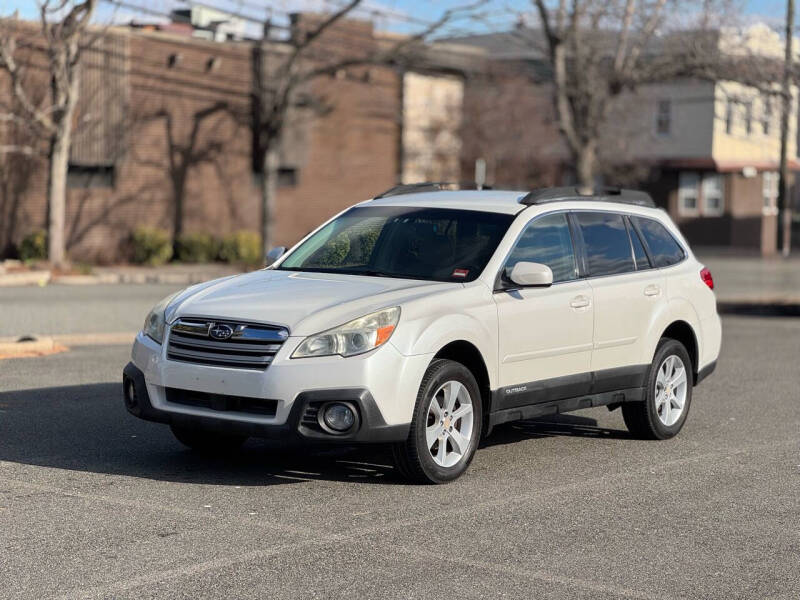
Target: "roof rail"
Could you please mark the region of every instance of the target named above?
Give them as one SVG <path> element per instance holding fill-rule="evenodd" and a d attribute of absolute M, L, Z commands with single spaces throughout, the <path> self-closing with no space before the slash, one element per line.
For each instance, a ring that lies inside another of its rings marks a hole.
<path fill-rule="evenodd" d="M 373 198 L 376 199 L 407 194 L 438 191 L 445 189 L 449 184 L 441 182 L 423 182 L 419 183 L 405 184 L 396 185 Z"/>
<path fill-rule="evenodd" d="M 443 182 L 419 182 L 421 183 L 400 184 L 389 189 L 374 197 L 373 199 L 378 199 L 407 194 L 443 191 L 453 191 L 469 189 L 475 189 L 475 184 L 466 184 Z M 491 186 L 483 186 L 483 190 L 490 190 Z"/>
<path fill-rule="evenodd" d="M 542 188 L 531 191 L 520 199 L 520 204 L 527 205 L 538 205 L 561 201 L 574 201 L 579 200 L 613 202 L 655 208 L 656 206 L 650 195 L 644 191 L 611 187 L 598 187 L 591 193 L 582 193 L 580 189 L 574 186 L 566 187 Z"/>

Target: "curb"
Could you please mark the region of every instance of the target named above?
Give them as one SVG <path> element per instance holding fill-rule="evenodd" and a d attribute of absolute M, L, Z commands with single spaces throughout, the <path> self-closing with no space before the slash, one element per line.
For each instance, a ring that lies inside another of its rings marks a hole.
<path fill-rule="evenodd" d="M 56 335 L 52 336 L 52 340 L 58 345 L 74 347 L 114 345 L 131 345 L 135 339 L 137 332 L 110 332 L 108 333 L 65 334 Z"/>
<path fill-rule="evenodd" d="M 128 266 L 118 267 L 99 267 L 91 274 L 53 274 L 47 270 L 5 272 L 0 260 L 0 287 L 28 286 L 54 284 L 75 286 L 109 284 L 150 284 L 181 285 L 186 286 L 219 278 L 244 273 L 248 270 L 235 265 L 213 264 L 179 265 L 173 268 L 155 268 Z"/>
<path fill-rule="evenodd" d="M 42 356 L 66 351 L 73 347 L 131 345 L 136 337 L 136 332 L 112 332 L 110 333 L 80 334 L 65 334 L 49 336 L 37 336 L 29 335 L 10 338 L 0 338 L 0 359 L 7 358 L 18 358 Z"/>
<path fill-rule="evenodd" d="M 229 272 L 223 271 L 208 272 L 170 273 L 149 273 L 145 272 L 121 273 L 103 273 L 92 275 L 69 275 L 52 277 L 51 283 L 61 285 L 136 284 L 150 284 L 189 285 L 204 282 L 221 277 L 237 274 L 241 272 L 233 270 Z"/>
<path fill-rule="evenodd" d="M 11 355 L 46 352 L 52 351 L 55 346 L 55 342 L 53 338 L 49 337 L 44 337 L 24 336 L 18 339 L 10 340 L 7 338 L 0 340 L 0 355 Z M 28 337 L 33 338 L 28 340 L 23 340 Z"/>
<path fill-rule="evenodd" d="M 35 285 L 43 286 L 48 284 L 52 278 L 50 271 L 42 270 L 40 271 L 25 271 L 21 272 L 0 274 L 0 287 L 30 286 Z"/>
<path fill-rule="evenodd" d="M 11 358 L 31 358 L 45 356 L 62 352 L 67 351 L 68 348 L 57 343 L 54 339 L 49 337 L 39 338 L 34 338 L 31 336 L 24 336 L 14 341 L 0 340 L 0 360 Z"/>
<path fill-rule="evenodd" d="M 786 317 L 800 317 L 800 300 L 789 298 L 769 301 L 749 301 L 745 300 L 717 301 L 717 309 L 720 315 L 759 316 Z"/>

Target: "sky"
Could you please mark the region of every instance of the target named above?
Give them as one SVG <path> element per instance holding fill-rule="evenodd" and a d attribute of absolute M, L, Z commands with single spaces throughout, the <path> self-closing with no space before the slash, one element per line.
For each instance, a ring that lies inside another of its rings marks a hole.
<path fill-rule="evenodd" d="M 386 23 L 377 22 L 380 28 L 399 29 L 413 27 L 410 20 L 432 21 L 438 18 L 447 8 L 457 5 L 463 5 L 465 0 L 365 0 L 365 4 L 374 6 L 376 10 L 405 16 L 392 23 L 390 18 L 385 18 Z M 744 14 L 748 20 L 762 20 L 777 28 L 782 24 L 785 12 L 785 0 L 733 0 L 741 6 Z M 513 23 L 511 15 L 515 12 L 529 10 L 532 4 L 529 0 L 491 0 L 487 18 L 491 24 L 497 28 Z M 273 5 L 277 11 L 287 12 L 310 6 L 330 5 L 330 0 L 272 0 L 268 2 L 264 0 L 224 0 L 234 7 L 238 1 L 247 7 Z M 17 10 L 22 18 L 35 18 L 38 14 L 36 0 L 0 0 L 0 15 L 10 14 Z M 129 21 L 134 15 L 127 7 L 112 9 L 102 2 L 98 17 L 106 23 L 112 14 L 115 21 L 122 22 Z M 131 4 L 148 7 L 157 12 L 162 12 L 177 0 L 124 0 Z M 464 24 L 460 28 L 465 29 L 469 27 L 484 28 L 488 25 Z M 219 0 L 205 0 L 211 4 L 220 5 Z M 249 13 L 253 14 L 252 9 L 248 8 Z"/>

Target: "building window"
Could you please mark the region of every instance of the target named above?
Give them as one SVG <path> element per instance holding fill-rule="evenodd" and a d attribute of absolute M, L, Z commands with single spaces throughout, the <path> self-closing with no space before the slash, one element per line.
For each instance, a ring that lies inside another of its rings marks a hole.
<path fill-rule="evenodd" d="M 752 131 L 752 102 L 746 102 L 743 104 L 744 110 L 744 117 L 745 131 L 746 135 L 750 135 Z"/>
<path fill-rule="evenodd" d="M 656 126 L 656 131 L 658 135 L 669 135 L 671 131 L 671 100 L 659 100 L 657 105 Z"/>
<path fill-rule="evenodd" d="M 276 186 L 278 189 L 282 188 L 297 187 L 299 178 L 298 170 L 293 167 L 278 167 L 277 174 Z M 259 171 L 254 171 L 252 182 L 254 187 L 260 187 L 262 183 L 262 173 Z"/>
<path fill-rule="evenodd" d="M 292 167 L 282 167 L 278 169 L 278 180 L 277 185 L 279 188 L 294 187 L 298 185 L 298 176 L 297 169 Z"/>
<path fill-rule="evenodd" d="M 678 214 L 682 216 L 721 216 L 724 212 L 724 184 L 723 175 L 716 173 L 708 173 L 701 176 L 698 172 L 680 172 L 679 177 L 678 200 Z"/>
<path fill-rule="evenodd" d="M 762 104 L 762 130 L 764 135 L 769 135 L 770 133 L 771 122 L 773 117 L 772 110 L 772 99 L 768 96 L 764 96 Z"/>
<path fill-rule="evenodd" d="M 716 173 L 710 173 L 703 176 L 702 185 L 702 194 L 703 198 L 702 207 L 702 212 L 704 216 L 718 216 L 723 214 L 724 210 L 724 188 L 723 175 Z"/>
<path fill-rule="evenodd" d="M 770 172 L 762 172 L 763 214 L 778 214 L 779 175 L 779 173 L 774 171 Z"/>
<path fill-rule="evenodd" d="M 726 134 L 731 135 L 733 128 L 733 101 L 730 99 L 728 99 L 726 104 L 725 117 L 725 130 Z"/>
<path fill-rule="evenodd" d="M 698 194 L 699 174 L 694 172 L 680 172 L 679 177 L 678 200 L 678 214 L 682 216 L 697 216 L 699 213 Z"/>
<path fill-rule="evenodd" d="M 114 186 L 115 169 L 113 165 L 85 165 L 69 164 L 67 176 L 67 187 L 71 189 L 79 189 L 110 188 Z"/>

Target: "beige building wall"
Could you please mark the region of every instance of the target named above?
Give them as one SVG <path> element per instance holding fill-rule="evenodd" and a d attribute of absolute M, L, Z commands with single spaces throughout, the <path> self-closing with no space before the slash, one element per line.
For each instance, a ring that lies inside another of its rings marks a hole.
<path fill-rule="evenodd" d="M 430 76 L 412 72 L 404 75 L 403 82 L 403 97 L 402 168 L 401 177 L 402 183 L 411 183 L 429 181 L 458 182 L 460 177 L 461 127 L 464 92 L 463 79 L 452 76 Z"/>
<path fill-rule="evenodd" d="M 715 92 L 715 111 L 712 156 L 722 167 L 753 166 L 759 168 L 769 168 L 777 165 L 780 154 L 780 131 L 781 99 L 778 95 L 760 93 L 757 89 L 733 81 L 722 81 L 717 84 Z M 797 103 L 798 89 L 794 87 L 789 123 L 789 135 L 787 153 L 790 160 L 797 159 L 796 133 L 797 129 Z"/>

